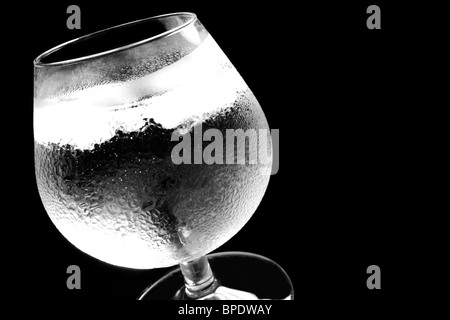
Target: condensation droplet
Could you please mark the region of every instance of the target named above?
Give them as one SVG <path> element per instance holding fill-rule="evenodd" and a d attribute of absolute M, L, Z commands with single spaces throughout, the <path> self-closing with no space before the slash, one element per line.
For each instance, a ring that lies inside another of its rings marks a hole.
<path fill-rule="evenodd" d="M 177 234 L 180 241 L 182 245 L 186 245 L 188 241 L 188 239 L 187 239 L 191 233 L 191 232 L 190 228 L 189 230 L 185 223 L 183 223 L 178 227 Z"/>
<path fill-rule="evenodd" d="M 157 199 L 152 197 L 149 200 L 145 201 L 142 205 L 142 210 L 145 211 L 149 211 L 155 209 L 157 201 Z"/>

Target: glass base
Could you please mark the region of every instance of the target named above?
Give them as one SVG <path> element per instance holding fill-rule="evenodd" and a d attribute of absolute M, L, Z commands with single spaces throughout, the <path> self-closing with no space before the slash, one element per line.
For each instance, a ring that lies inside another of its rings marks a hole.
<path fill-rule="evenodd" d="M 198 300 L 263 300 L 269 299 L 274 300 L 294 300 L 294 291 L 292 283 L 287 274 L 277 263 L 263 256 L 251 253 L 243 252 L 222 252 L 207 255 L 208 261 L 214 274 L 216 279 L 216 283 L 213 291 L 206 296 Z M 184 278 L 179 266 L 169 272 L 155 283 L 146 288 L 138 299 L 141 300 L 192 300 L 185 294 Z"/>

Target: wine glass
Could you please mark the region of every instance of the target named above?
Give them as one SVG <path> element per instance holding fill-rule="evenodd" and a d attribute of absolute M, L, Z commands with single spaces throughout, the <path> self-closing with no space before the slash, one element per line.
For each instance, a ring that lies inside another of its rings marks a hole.
<path fill-rule="evenodd" d="M 293 299 L 292 283 L 282 268 L 269 259 L 250 253 L 222 253 L 209 256 L 214 273 L 206 256 L 228 240 L 241 229 L 258 207 L 268 185 L 271 169 L 272 151 L 268 124 L 260 106 L 252 93 L 215 41 L 193 13 L 173 13 L 132 22 L 93 33 L 60 45 L 35 58 L 34 117 L 35 159 L 37 185 L 44 207 L 55 226 L 74 245 L 89 255 L 113 265 L 141 269 L 179 266 L 143 292 L 139 299 Z"/>

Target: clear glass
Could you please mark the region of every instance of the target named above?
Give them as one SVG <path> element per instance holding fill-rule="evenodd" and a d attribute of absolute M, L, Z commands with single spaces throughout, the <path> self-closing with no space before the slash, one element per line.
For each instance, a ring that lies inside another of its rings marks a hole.
<path fill-rule="evenodd" d="M 268 185 L 271 169 L 272 151 L 268 124 L 261 108 L 251 91 L 209 33 L 193 13 L 174 13 L 133 22 L 101 31 L 73 40 L 49 50 L 35 59 L 34 120 L 36 179 L 42 202 L 53 223 L 70 242 L 86 253 L 114 265 L 142 269 L 167 267 L 179 264 L 186 284 L 180 292 L 174 292 L 174 298 L 200 299 L 223 290 L 220 279 L 216 279 L 205 256 L 236 234 L 256 210 Z M 230 130 L 236 133 L 238 129 L 246 133 L 252 131 L 263 134 L 241 146 L 246 160 L 239 164 L 239 143 L 228 149 L 225 137 Z M 216 149 L 208 154 L 216 161 L 206 161 L 202 157 L 212 140 Z M 251 144 L 266 141 L 262 148 L 253 148 Z M 214 139 L 205 137 L 214 130 Z M 215 298 L 227 295 L 216 293 Z M 252 155 L 258 159 L 251 163 Z"/>

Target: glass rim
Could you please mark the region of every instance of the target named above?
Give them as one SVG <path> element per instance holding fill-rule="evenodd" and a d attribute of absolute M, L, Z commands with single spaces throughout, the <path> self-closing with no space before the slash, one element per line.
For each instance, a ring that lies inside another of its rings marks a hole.
<path fill-rule="evenodd" d="M 292 280 L 284 269 L 278 263 L 271 259 L 265 256 L 255 253 L 244 251 L 226 251 L 222 252 L 217 252 L 211 253 L 204 255 L 210 263 L 215 258 L 231 258 L 235 257 L 248 258 L 264 261 L 276 267 L 284 277 L 286 281 L 290 288 L 290 300 L 294 300 L 294 286 Z M 145 288 L 139 295 L 138 300 L 143 300 L 147 294 L 149 292 L 155 288 L 162 284 L 168 279 L 177 274 L 181 274 L 181 270 L 179 265 L 176 265 L 171 268 L 162 276 L 154 282 Z M 180 289 L 183 284 L 184 283 L 180 283 Z M 213 271 L 214 274 L 214 268 Z"/>
<path fill-rule="evenodd" d="M 89 60 L 125 50 L 169 36 L 194 23 L 197 19 L 196 14 L 191 12 L 174 12 L 150 17 L 132 21 L 93 32 L 88 34 L 62 43 L 42 53 L 35 58 L 33 62 L 35 67 L 39 67 L 60 66 Z M 189 20 L 183 23 L 178 26 L 144 39 L 122 46 L 112 49 L 103 51 L 96 53 L 75 58 L 67 59 L 59 61 L 45 63 L 40 60 L 47 57 L 53 53 L 71 44 L 74 44 L 81 41 L 113 30 L 127 27 L 133 25 L 152 20 L 155 20 L 172 16 L 179 16 L 181 15 L 186 15 L 190 17 Z"/>

